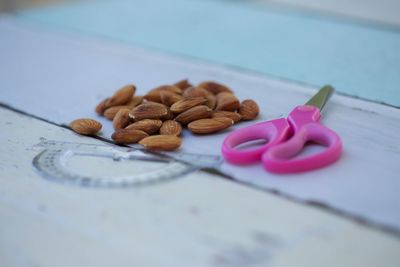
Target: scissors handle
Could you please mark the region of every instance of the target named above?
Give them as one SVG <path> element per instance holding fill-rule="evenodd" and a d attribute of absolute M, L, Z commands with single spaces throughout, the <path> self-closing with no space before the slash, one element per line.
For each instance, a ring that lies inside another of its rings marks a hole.
<path fill-rule="evenodd" d="M 306 171 L 323 167 L 332 163 L 339 159 L 342 151 L 342 143 L 340 137 L 333 131 L 317 122 L 313 122 L 301 126 L 299 130 L 287 141 L 270 148 L 262 157 L 262 161 L 264 166 L 268 171 L 276 173 L 293 173 Z M 296 157 L 307 142 L 313 142 L 327 147 L 324 150 L 318 153 L 303 157 Z"/>
<path fill-rule="evenodd" d="M 248 164 L 260 161 L 263 153 L 271 147 L 285 140 L 291 132 L 291 128 L 288 121 L 284 118 L 263 122 L 237 130 L 229 134 L 225 139 L 222 146 L 222 154 L 227 161 L 234 164 Z M 260 140 L 260 139 L 268 141 L 267 143 L 256 148 L 250 149 L 238 149 L 238 146 L 251 141 Z"/>

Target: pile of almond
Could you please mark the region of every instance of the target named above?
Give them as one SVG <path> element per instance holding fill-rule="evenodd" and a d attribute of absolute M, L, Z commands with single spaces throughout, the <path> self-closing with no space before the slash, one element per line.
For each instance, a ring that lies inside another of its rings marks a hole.
<path fill-rule="evenodd" d="M 207 81 L 194 86 L 185 79 L 172 85 L 163 85 L 153 89 L 143 96 L 135 96 L 136 87 L 132 85 L 127 85 L 118 90 L 110 97 L 103 100 L 96 106 L 95 111 L 100 115 L 112 120 L 115 131 L 111 137 L 117 144 L 127 144 L 138 143 L 149 149 L 162 150 L 174 150 L 180 147 L 182 141 L 180 137 L 183 127 L 187 127 L 192 132 L 196 134 L 209 134 L 221 131 L 242 120 L 252 120 L 258 116 L 259 108 L 255 100 L 247 99 L 240 102 L 231 89 L 224 85 L 216 82 Z M 90 119 L 79 119 L 71 122 L 70 126 L 76 133 L 87 135 L 95 135 L 103 126 L 97 121 Z"/>

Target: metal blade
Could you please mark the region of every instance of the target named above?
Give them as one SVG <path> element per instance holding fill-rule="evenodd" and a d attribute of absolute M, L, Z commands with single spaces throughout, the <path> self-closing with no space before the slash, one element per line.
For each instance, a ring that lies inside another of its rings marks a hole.
<path fill-rule="evenodd" d="M 320 109 L 320 111 L 321 111 L 330 97 L 334 92 L 334 88 L 333 87 L 329 85 L 326 85 L 320 89 L 306 104 L 307 105 L 311 105 L 316 107 Z"/>

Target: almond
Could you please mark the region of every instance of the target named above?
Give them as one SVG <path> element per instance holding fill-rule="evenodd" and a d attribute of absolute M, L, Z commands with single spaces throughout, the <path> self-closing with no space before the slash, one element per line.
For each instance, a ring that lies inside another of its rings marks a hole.
<path fill-rule="evenodd" d="M 103 100 L 96 106 L 95 110 L 97 114 L 102 115 L 103 115 L 104 111 L 107 109 L 106 104 L 106 102 L 110 99 L 108 98 L 107 98 Z"/>
<path fill-rule="evenodd" d="M 226 92 L 233 93 L 233 91 L 228 87 L 222 84 L 211 81 L 206 81 L 199 84 L 198 87 L 202 87 L 203 88 L 209 92 L 216 95 L 222 92 Z"/>
<path fill-rule="evenodd" d="M 178 87 L 183 91 L 188 88 L 192 87 L 192 83 L 191 85 L 187 79 L 183 79 L 185 80 L 181 80 L 175 83 L 174 85 Z"/>
<path fill-rule="evenodd" d="M 234 123 L 232 119 L 221 117 L 220 118 L 202 119 L 194 121 L 188 124 L 188 127 L 191 132 L 198 134 L 205 134 L 214 133 L 225 129 L 229 127 Z"/>
<path fill-rule="evenodd" d="M 118 112 L 121 108 L 122 109 L 126 108 L 131 109 L 131 107 L 126 105 L 117 105 L 119 106 L 115 106 L 108 108 L 104 111 L 103 116 L 110 120 L 113 120 L 115 116 Z"/>
<path fill-rule="evenodd" d="M 113 119 L 113 123 L 114 129 L 122 129 L 129 125 L 130 121 L 129 115 L 130 109 L 126 108 L 121 108 L 116 114 Z"/>
<path fill-rule="evenodd" d="M 162 124 L 162 122 L 161 120 L 153 119 L 143 119 L 145 120 L 141 120 L 129 125 L 124 129 L 131 129 L 140 130 L 145 132 L 150 135 L 154 134 L 158 132 Z"/>
<path fill-rule="evenodd" d="M 217 100 L 216 110 L 233 111 L 237 110 L 240 106 L 240 102 L 239 101 L 233 94 L 227 92 L 224 92 L 220 93 L 216 96 Z"/>
<path fill-rule="evenodd" d="M 259 108 L 257 104 L 254 100 L 249 99 L 245 99 L 247 100 L 242 101 L 238 111 L 241 115 L 243 120 L 250 120 L 254 119 L 258 116 L 259 112 Z"/>
<path fill-rule="evenodd" d="M 207 106 L 212 109 L 215 109 L 217 101 L 216 96 L 212 94 L 208 94 L 206 97 L 207 102 L 206 103 Z"/>
<path fill-rule="evenodd" d="M 144 138 L 138 143 L 142 145 L 148 149 L 155 150 L 163 150 L 168 151 L 175 150 L 179 148 L 181 144 L 181 138 L 171 135 L 155 135 Z"/>
<path fill-rule="evenodd" d="M 195 106 L 204 104 L 207 100 L 203 97 L 187 97 L 173 104 L 170 109 L 173 113 L 180 113 L 185 111 Z"/>
<path fill-rule="evenodd" d="M 236 123 L 240 121 L 242 117 L 239 113 L 235 112 L 225 111 L 216 111 L 212 114 L 212 118 L 223 117 L 231 119 Z"/>
<path fill-rule="evenodd" d="M 172 105 L 176 102 L 183 99 L 182 95 L 181 95 L 168 91 L 164 90 L 166 91 L 161 91 L 160 94 L 161 102 L 167 106 L 171 106 Z"/>
<path fill-rule="evenodd" d="M 161 103 L 161 98 L 160 94 L 162 91 L 166 91 L 178 94 L 181 94 L 183 90 L 178 87 L 173 85 L 163 85 L 158 87 L 157 87 L 148 92 L 144 97 L 147 100 L 155 102 Z"/>
<path fill-rule="evenodd" d="M 176 121 L 172 120 L 166 120 L 168 121 L 164 121 L 160 129 L 160 134 L 163 135 L 173 135 L 178 136 L 180 135 L 182 131 L 182 127 L 180 123 Z"/>
<path fill-rule="evenodd" d="M 190 87 L 185 90 L 182 95 L 185 97 L 205 97 L 210 94 L 210 93 L 203 88 L 201 87 Z"/>
<path fill-rule="evenodd" d="M 127 103 L 131 100 L 136 90 L 136 88 L 134 85 L 130 84 L 121 88 L 114 93 L 112 97 L 108 99 L 108 100 L 105 104 L 107 108 L 109 107 L 126 104 Z"/>
<path fill-rule="evenodd" d="M 166 106 L 165 105 L 153 102 L 145 102 L 136 107 L 132 109 L 129 115 L 133 120 L 138 121 L 144 119 L 158 119 L 168 114 L 168 111 Z"/>
<path fill-rule="evenodd" d="M 129 102 L 125 104 L 130 107 L 131 107 L 131 110 L 134 106 L 135 107 L 141 104 L 143 100 L 143 96 L 133 96 Z"/>
<path fill-rule="evenodd" d="M 208 107 L 204 105 L 199 105 L 201 106 L 196 106 L 189 109 L 179 114 L 175 119 L 175 120 L 183 125 L 185 125 L 191 122 L 192 121 L 211 117 L 212 113 L 212 110 Z"/>
<path fill-rule="evenodd" d="M 102 127 L 101 123 L 95 120 L 87 118 L 83 118 L 81 119 L 77 119 L 71 122 L 70 125 L 71 129 L 77 133 L 83 135 L 94 135 L 100 131 Z"/>
<path fill-rule="evenodd" d="M 116 143 L 121 144 L 129 144 L 136 143 L 149 135 L 146 132 L 138 130 L 132 129 L 119 129 L 114 132 L 111 137 Z"/>

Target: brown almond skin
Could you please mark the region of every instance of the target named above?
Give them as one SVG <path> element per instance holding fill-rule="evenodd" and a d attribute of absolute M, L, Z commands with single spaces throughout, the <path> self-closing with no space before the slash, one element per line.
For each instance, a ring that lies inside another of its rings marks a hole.
<path fill-rule="evenodd" d="M 102 115 L 103 115 L 104 111 L 107 109 L 106 104 L 106 102 L 110 99 L 108 98 L 107 98 L 103 100 L 96 106 L 95 111 L 97 114 Z"/>
<path fill-rule="evenodd" d="M 232 94 L 227 92 L 223 92 L 221 93 L 220 93 L 216 96 L 217 100 L 217 104 L 215 110 L 231 111 L 235 111 L 240 107 L 240 103 L 238 99 Z"/>
<path fill-rule="evenodd" d="M 119 106 L 114 106 L 106 109 L 103 114 L 104 117 L 110 120 L 113 120 L 115 116 L 118 112 L 121 109 L 126 108 L 131 109 L 131 107 L 126 105 L 117 105 Z"/>
<path fill-rule="evenodd" d="M 166 91 L 161 91 L 160 94 L 161 102 L 167 106 L 171 106 L 172 105 L 178 101 L 183 99 L 183 96 L 169 91 L 164 90 Z"/>
<path fill-rule="evenodd" d="M 172 120 L 166 120 L 168 121 L 164 121 L 160 129 L 160 134 L 163 135 L 169 135 L 180 136 L 180 135 L 182 131 L 182 127 L 180 123 L 176 121 Z"/>
<path fill-rule="evenodd" d="M 136 90 L 136 88 L 134 85 L 130 84 L 121 88 L 114 93 L 112 97 L 111 96 L 105 104 L 107 108 L 119 105 L 123 105 L 129 102 L 132 98 Z"/>
<path fill-rule="evenodd" d="M 171 111 L 169 107 L 167 107 L 167 113 L 168 111 L 167 115 L 161 117 L 160 119 L 164 121 L 167 120 L 173 120 L 175 116 Z"/>
<path fill-rule="evenodd" d="M 179 87 L 172 85 L 163 85 L 150 90 L 144 97 L 144 99 L 155 102 L 162 103 L 160 94 L 162 91 L 166 91 L 178 94 L 182 94 L 182 89 L 179 88 Z"/>
<path fill-rule="evenodd" d="M 255 119 L 258 115 L 259 113 L 259 109 L 258 105 L 255 101 L 250 99 L 243 100 L 238 110 L 239 114 L 241 114 L 242 118 L 242 120 L 251 120 Z"/>
<path fill-rule="evenodd" d="M 114 132 L 111 137 L 116 143 L 121 144 L 131 144 L 139 142 L 139 141 L 148 136 L 149 136 L 146 132 L 138 130 L 132 129 L 119 129 Z"/>
<path fill-rule="evenodd" d="M 201 105 L 206 103 L 207 100 L 203 97 L 187 97 L 173 104 L 170 109 L 173 113 L 181 113 L 195 106 Z"/>
<path fill-rule="evenodd" d="M 198 134 L 208 134 L 217 132 L 225 129 L 229 127 L 234 123 L 232 119 L 221 117 L 220 118 L 216 118 L 202 119 L 194 121 L 188 124 L 188 127 L 191 132 Z"/>
<path fill-rule="evenodd" d="M 121 108 L 114 117 L 113 120 L 113 125 L 114 129 L 122 129 L 129 125 L 130 121 L 129 115 L 130 109 L 126 108 Z"/>
<path fill-rule="evenodd" d="M 152 150 L 159 150 L 170 151 L 178 149 L 181 145 L 182 141 L 179 137 L 172 135 L 154 135 L 145 138 L 138 142 L 146 148 Z"/>
<path fill-rule="evenodd" d="M 216 111 L 212 114 L 212 118 L 223 117 L 225 117 L 233 120 L 234 122 L 235 123 L 239 122 L 242 118 L 242 117 L 239 113 L 235 112 L 225 111 Z"/>
<path fill-rule="evenodd" d="M 133 120 L 138 121 L 145 119 L 159 119 L 164 116 L 168 115 L 168 110 L 166 106 L 165 105 L 153 102 L 145 102 L 132 109 L 129 115 Z"/>
<path fill-rule="evenodd" d="M 209 107 L 204 105 L 199 105 L 201 106 L 196 106 L 189 109 L 179 114 L 175 119 L 175 120 L 183 125 L 186 125 L 192 121 L 211 117 L 211 116 L 213 112 Z"/>
<path fill-rule="evenodd" d="M 210 94 L 206 96 L 207 101 L 206 104 L 209 108 L 214 109 L 215 109 L 217 102 L 216 96 L 212 94 Z"/>
<path fill-rule="evenodd" d="M 233 91 L 228 87 L 220 83 L 219 83 L 212 81 L 205 81 L 199 84 L 198 83 L 198 87 L 202 87 L 203 88 L 209 92 L 215 95 L 216 95 L 222 92 L 226 92 L 233 93 Z"/>
<path fill-rule="evenodd" d="M 174 85 L 178 87 L 183 91 L 188 88 L 192 87 L 193 85 L 187 80 L 189 79 L 183 79 L 185 80 L 181 80 L 175 83 Z"/>
<path fill-rule="evenodd" d="M 129 102 L 125 104 L 130 107 L 131 107 L 131 110 L 134 106 L 135 107 L 139 105 L 143 102 L 143 96 L 133 96 Z"/>
<path fill-rule="evenodd" d="M 150 135 L 154 134 L 158 132 L 162 124 L 162 121 L 157 119 L 145 119 L 136 122 L 127 126 L 125 129 L 131 129 L 140 130 L 145 132 Z"/>
<path fill-rule="evenodd" d="M 80 118 L 82 119 L 77 119 L 71 122 L 70 125 L 71 129 L 75 132 L 82 135 L 94 135 L 100 131 L 102 127 L 101 123 L 95 120 L 87 118 Z"/>
<path fill-rule="evenodd" d="M 182 95 L 185 97 L 205 97 L 210 94 L 210 93 L 203 88 L 201 87 L 190 87 L 192 88 L 187 88 L 183 93 Z"/>

